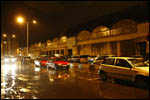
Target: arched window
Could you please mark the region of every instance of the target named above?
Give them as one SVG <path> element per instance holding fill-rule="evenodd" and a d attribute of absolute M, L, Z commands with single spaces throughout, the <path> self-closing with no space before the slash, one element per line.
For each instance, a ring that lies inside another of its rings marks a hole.
<path fill-rule="evenodd" d="M 38 47 L 42 47 L 40 46 L 42 45 L 40 41 L 38 44 Z"/>
<path fill-rule="evenodd" d="M 59 44 L 59 39 L 58 38 L 54 38 L 52 42 L 52 47 L 57 47 L 58 42 Z"/>
<path fill-rule="evenodd" d="M 51 44 L 51 40 L 48 40 L 47 43 L 47 47 L 50 47 L 52 43 Z"/>
<path fill-rule="evenodd" d="M 91 37 L 93 38 L 97 38 L 101 37 L 108 36 L 110 35 L 110 31 L 108 27 L 104 26 L 100 26 L 96 28 L 92 31 Z"/>
<path fill-rule="evenodd" d="M 86 30 L 82 30 L 84 31 L 79 32 L 77 36 L 77 41 L 81 41 L 90 39 L 90 32 Z"/>
<path fill-rule="evenodd" d="M 111 35 L 125 34 L 129 33 L 133 33 L 137 32 L 137 23 L 134 21 L 130 19 L 124 19 L 117 22 L 117 23 L 112 26 Z"/>
<path fill-rule="evenodd" d="M 62 36 L 60 39 L 61 44 L 62 43 L 66 43 L 67 41 L 67 36 Z"/>

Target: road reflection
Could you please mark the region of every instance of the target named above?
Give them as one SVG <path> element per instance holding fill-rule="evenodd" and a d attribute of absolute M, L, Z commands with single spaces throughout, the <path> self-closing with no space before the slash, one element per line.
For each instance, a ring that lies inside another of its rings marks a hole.
<path fill-rule="evenodd" d="M 10 94 L 9 91 L 13 91 L 12 92 L 14 91 L 13 88 L 14 87 L 16 83 L 15 84 L 16 74 L 16 70 L 17 64 L 15 64 L 17 63 L 11 64 L 7 63 L 9 64 L 2 64 L 1 69 L 1 95 L 4 96 Z M 8 96 L 7 98 L 9 98 Z"/>
<path fill-rule="evenodd" d="M 122 84 L 117 84 L 113 83 L 105 82 L 100 81 L 99 84 L 99 88 L 98 86 L 99 90 L 99 94 L 105 98 L 108 99 L 148 99 L 149 97 L 149 91 L 146 90 L 133 87 L 130 87 L 126 85 Z"/>
<path fill-rule="evenodd" d="M 72 67 L 68 70 L 59 70 L 57 71 L 53 69 L 42 68 L 38 67 L 34 67 L 34 65 L 28 65 L 10 64 L 12 65 L 6 64 L 2 64 L 1 71 L 1 98 L 4 99 L 56 99 L 58 98 L 63 99 L 72 99 L 70 98 L 76 99 L 80 99 L 78 98 L 85 99 L 91 99 L 89 98 L 99 99 L 103 98 L 108 99 L 130 99 L 128 98 L 134 99 L 149 98 L 149 91 L 142 89 L 135 88 L 134 86 L 130 86 L 118 83 L 111 83 L 111 81 L 106 82 L 102 82 L 99 78 L 97 71 L 97 69 L 90 68 L 85 64 L 75 65 L 77 64 L 72 64 Z"/>
<path fill-rule="evenodd" d="M 60 70 L 62 71 L 51 70 L 48 70 L 48 73 L 49 81 L 52 82 L 59 80 L 65 80 L 69 78 L 70 77 L 69 72 L 69 71 Z"/>

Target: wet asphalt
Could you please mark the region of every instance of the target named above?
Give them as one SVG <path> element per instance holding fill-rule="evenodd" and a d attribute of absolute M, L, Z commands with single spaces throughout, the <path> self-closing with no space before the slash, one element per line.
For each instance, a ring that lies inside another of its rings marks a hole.
<path fill-rule="evenodd" d="M 98 66 L 91 66 L 90 68 L 89 64 L 71 64 L 70 69 L 68 70 L 57 70 L 57 71 L 53 69 L 41 68 L 34 67 L 34 64 L 24 65 L 22 65 L 19 61 L 15 64 L 5 64 L 1 62 L 1 99 L 149 99 L 149 90 L 147 89 L 136 88 L 132 83 L 123 81 L 115 82 L 113 80 L 109 80 L 105 82 L 101 81 L 101 80 L 98 75 Z"/>

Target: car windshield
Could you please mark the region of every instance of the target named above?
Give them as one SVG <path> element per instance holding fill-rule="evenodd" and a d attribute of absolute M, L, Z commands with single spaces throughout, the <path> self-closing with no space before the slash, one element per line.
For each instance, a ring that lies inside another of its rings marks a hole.
<path fill-rule="evenodd" d="M 144 62 L 144 61 L 137 59 L 128 59 L 134 66 L 139 67 L 143 67 L 147 66 Z"/>
<path fill-rule="evenodd" d="M 50 60 L 46 57 L 42 58 L 40 59 L 42 60 Z"/>
<path fill-rule="evenodd" d="M 67 59 L 65 58 L 56 58 L 56 61 L 67 61 Z"/>

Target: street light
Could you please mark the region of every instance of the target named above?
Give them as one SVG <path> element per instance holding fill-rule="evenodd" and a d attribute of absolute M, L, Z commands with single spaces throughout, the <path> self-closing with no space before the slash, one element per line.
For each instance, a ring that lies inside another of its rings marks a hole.
<path fill-rule="evenodd" d="M 8 36 L 9 41 L 8 39 L 9 43 L 8 45 L 9 49 L 9 56 L 11 52 L 11 51 L 10 47 L 11 49 L 10 45 L 11 47 L 10 42 L 10 38 L 16 38 L 16 35 L 15 34 L 9 35 L 8 35 L 4 33 L 3 36 L 5 38 Z M 4 45 L 5 44 L 8 42 L 4 41 Z"/>
<path fill-rule="evenodd" d="M 28 21 L 26 22 L 27 26 L 27 55 L 28 53 L 29 49 L 28 51 L 29 45 L 28 47 L 29 43 L 29 22 Z M 20 16 L 18 17 L 17 18 L 17 22 L 22 24 L 23 22 L 24 24 L 24 18 Z M 36 20 L 33 20 L 32 23 L 35 24 L 37 23 Z"/>
<path fill-rule="evenodd" d="M 33 23 L 36 24 L 37 23 L 36 20 L 33 20 Z"/>
<path fill-rule="evenodd" d="M 17 19 L 17 22 L 21 23 L 25 22 L 24 21 L 23 17 L 19 16 Z"/>
<path fill-rule="evenodd" d="M 5 44 L 8 42 L 4 41 L 4 45 Z"/>
<path fill-rule="evenodd" d="M 17 36 L 13 34 L 12 37 L 13 38 L 15 38 Z"/>
<path fill-rule="evenodd" d="M 3 37 L 7 37 L 7 34 L 3 34 Z"/>

